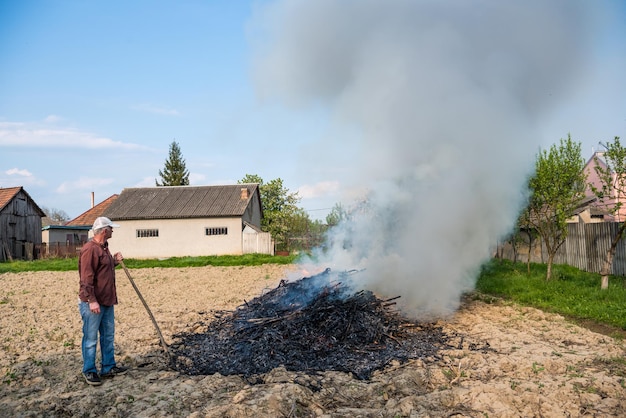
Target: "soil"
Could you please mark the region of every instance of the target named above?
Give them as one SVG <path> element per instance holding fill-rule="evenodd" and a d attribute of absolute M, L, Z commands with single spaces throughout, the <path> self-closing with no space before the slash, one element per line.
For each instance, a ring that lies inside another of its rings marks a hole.
<path fill-rule="evenodd" d="M 165 354 L 154 325 L 122 269 L 117 272 L 119 304 L 116 308 L 116 356 L 118 364 L 130 367 L 128 374 L 105 380 L 100 387 L 88 386 L 81 375 L 81 324 L 77 304 L 78 277 L 76 272 L 38 272 L 0 275 L 0 416 L 47 417 L 358 417 L 626 417 L 626 348 L 619 334 L 606 335 L 572 323 L 561 316 L 474 295 L 463 302 L 459 312 L 437 323 L 446 331 L 464 336 L 460 349 L 448 350 L 436 361 L 413 360 L 406 363 L 395 362 L 364 381 L 349 374 L 332 371 L 308 374 L 277 368 L 262 377 L 262 383 L 248 381 L 240 376 L 188 376 L 168 368 Z M 298 276 L 297 266 L 266 265 L 255 267 L 160 268 L 131 270 L 131 274 L 154 316 L 168 345 L 177 333 L 197 330 L 211 312 L 233 309 L 289 276 Z M 488 345 L 491 350 L 476 350 L 471 347 Z"/>

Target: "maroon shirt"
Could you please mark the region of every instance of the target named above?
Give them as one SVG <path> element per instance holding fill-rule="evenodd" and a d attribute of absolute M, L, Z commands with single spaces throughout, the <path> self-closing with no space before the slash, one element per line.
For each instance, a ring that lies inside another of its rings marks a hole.
<path fill-rule="evenodd" d="M 82 302 L 90 302 L 97 301 L 100 305 L 107 306 L 111 306 L 117 303 L 115 276 L 115 261 L 108 248 L 108 243 L 100 244 L 92 240 L 83 245 L 79 257 L 78 266 L 80 281 L 79 297 Z"/>

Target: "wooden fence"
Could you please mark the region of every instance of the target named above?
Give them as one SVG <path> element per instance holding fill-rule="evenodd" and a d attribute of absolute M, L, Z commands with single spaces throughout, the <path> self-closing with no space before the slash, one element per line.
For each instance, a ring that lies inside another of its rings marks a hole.
<path fill-rule="evenodd" d="M 260 232 L 258 233 L 243 233 L 243 254 L 249 254 L 253 253 L 266 254 L 274 255 L 274 241 L 271 237 L 271 234 L 266 232 Z"/>
<path fill-rule="evenodd" d="M 554 262 L 558 264 L 567 264 L 588 272 L 599 273 L 613 238 L 616 234 L 620 224 L 616 222 L 587 223 L 568 224 L 568 235 L 564 243 L 556 254 Z M 537 238 L 533 240 L 532 246 L 529 246 L 528 237 L 522 232 L 516 242 L 509 241 L 499 245 L 498 252 L 499 256 L 510 260 L 523 262 L 528 260 L 528 252 L 530 251 L 531 262 L 547 263 L 547 251 L 541 240 Z M 618 276 L 626 276 L 626 240 L 621 240 L 618 244 L 612 266 L 612 274 Z"/>
<path fill-rule="evenodd" d="M 77 256 L 83 244 L 82 243 L 78 244 L 61 243 L 57 242 L 58 243 L 43 243 L 37 246 L 38 252 L 37 250 L 38 257 L 43 259 L 48 258 L 71 258 Z"/>

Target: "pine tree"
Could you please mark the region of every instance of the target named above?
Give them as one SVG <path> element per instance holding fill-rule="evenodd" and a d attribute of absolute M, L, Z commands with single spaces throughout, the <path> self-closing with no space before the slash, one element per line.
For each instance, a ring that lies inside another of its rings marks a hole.
<path fill-rule="evenodd" d="M 159 175 L 161 178 L 161 184 L 155 179 L 156 186 L 174 186 L 189 185 L 189 173 L 186 167 L 185 161 L 182 157 L 180 148 L 177 142 L 173 141 L 170 145 L 169 156 L 165 163 L 163 171 L 159 170 Z"/>

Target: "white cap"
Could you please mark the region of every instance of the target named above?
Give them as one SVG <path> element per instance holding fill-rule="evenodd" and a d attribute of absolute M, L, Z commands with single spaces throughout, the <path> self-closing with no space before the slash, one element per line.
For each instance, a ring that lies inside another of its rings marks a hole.
<path fill-rule="evenodd" d="M 92 228 L 94 230 L 100 229 L 106 227 L 119 227 L 120 225 L 113 223 L 109 218 L 105 217 L 98 217 L 95 221 Z"/>

